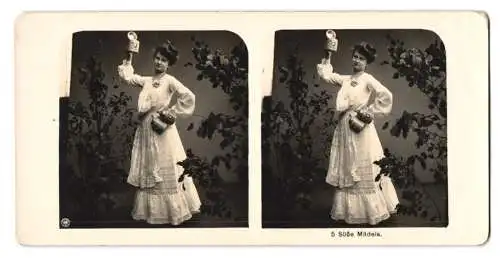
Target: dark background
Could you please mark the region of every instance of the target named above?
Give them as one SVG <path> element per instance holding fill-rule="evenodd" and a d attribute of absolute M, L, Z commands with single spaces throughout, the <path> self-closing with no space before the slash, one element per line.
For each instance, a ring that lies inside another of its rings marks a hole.
<path fill-rule="evenodd" d="M 60 217 L 70 219 L 72 227 L 151 227 L 144 223 L 133 221 L 130 216 L 134 198 L 135 189 L 126 183 L 130 159 L 131 146 L 137 122 L 136 105 L 140 89 L 118 82 L 117 67 L 122 61 L 128 42 L 125 31 L 93 31 L 75 33 L 73 37 L 70 97 L 61 99 L 60 206 Z M 248 108 L 247 93 L 248 56 L 243 41 L 235 34 L 225 31 L 136 31 L 140 42 L 140 52 L 134 56 L 133 63 L 136 73 L 147 76 L 153 73 L 152 59 L 154 48 L 165 40 L 170 40 L 179 50 L 179 61 L 167 71 L 178 79 L 196 95 L 196 108 L 193 116 L 176 121 L 181 139 L 191 162 L 185 169 L 194 177 L 203 205 L 201 214 L 181 226 L 191 227 L 248 226 L 248 201 L 247 160 L 246 145 L 248 140 L 247 127 Z M 227 157 L 226 153 L 232 153 L 233 157 Z M 210 56 L 211 65 L 207 65 Z M 170 103 L 175 103 L 175 97 Z"/>
<path fill-rule="evenodd" d="M 351 73 L 351 46 L 364 40 L 370 43 L 377 49 L 377 60 L 366 69 L 392 92 L 394 97 L 393 110 L 389 116 L 376 120 L 375 124 L 383 147 L 388 149 L 394 159 L 387 161 L 386 171 L 393 170 L 401 202 L 405 206 L 400 214 L 379 226 L 446 226 L 448 221 L 447 212 L 446 117 L 446 67 L 444 49 L 439 37 L 434 32 L 423 30 L 335 30 L 339 41 L 338 52 L 333 54 L 332 65 L 339 74 Z M 335 125 L 333 109 L 338 88 L 321 81 L 316 76 L 316 65 L 322 58 L 325 39 L 325 30 L 278 31 L 275 35 L 274 73 L 272 95 L 264 100 L 262 120 L 263 124 L 263 179 L 262 183 L 263 221 L 264 227 L 345 227 L 340 223 L 334 223 L 329 217 L 334 190 L 325 183 L 326 170 L 332 137 Z M 443 83 L 428 84 L 425 79 L 440 79 Z M 441 154 L 432 154 L 438 149 L 427 149 L 433 144 L 439 147 Z M 430 54 L 434 56 L 428 64 L 423 62 Z M 426 49 L 434 43 L 440 49 Z M 437 133 L 439 138 L 431 138 L 431 132 Z M 408 66 L 401 65 L 403 58 Z"/>

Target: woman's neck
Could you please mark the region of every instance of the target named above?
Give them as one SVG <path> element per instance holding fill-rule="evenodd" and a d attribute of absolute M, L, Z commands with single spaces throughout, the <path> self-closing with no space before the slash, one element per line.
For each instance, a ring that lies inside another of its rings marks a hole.
<path fill-rule="evenodd" d="M 160 77 L 164 76 L 166 73 L 166 71 L 161 71 L 163 72 L 157 71 L 155 71 L 154 76 L 155 77 L 157 78 Z"/>
<path fill-rule="evenodd" d="M 362 75 L 365 71 L 363 70 L 353 70 L 353 72 L 352 76 L 358 76 Z"/>

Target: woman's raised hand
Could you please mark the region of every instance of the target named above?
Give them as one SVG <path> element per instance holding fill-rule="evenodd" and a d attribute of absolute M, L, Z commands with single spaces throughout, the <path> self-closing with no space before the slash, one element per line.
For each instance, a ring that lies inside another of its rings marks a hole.
<path fill-rule="evenodd" d="M 332 51 L 331 53 L 331 51 L 325 50 L 324 53 L 324 58 L 329 61 L 331 60 Z"/>

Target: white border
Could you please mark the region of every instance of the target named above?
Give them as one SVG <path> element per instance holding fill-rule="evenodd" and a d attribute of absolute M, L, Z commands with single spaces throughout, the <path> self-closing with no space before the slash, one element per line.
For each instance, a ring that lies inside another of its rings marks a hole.
<path fill-rule="evenodd" d="M 35 245 L 139 244 L 200 245 L 213 244 L 236 245 L 281 245 L 285 244 L 318 245 L 377 245 L 381 244 L 404 245 L 431 245 L 480 244 L 487 240 L 489 229 L 488 140 L 488 43 L 487 18 L 480 13 L 464 12 L 373 12 L 257 13 L 116 13 L 64 13 L 26 14 L 18 18 L 16 25 L 16 127 L 17 141 L 16 158 L 17 236 L 20 243 Z M 71 33 L 79 30 L 106 30 L 206 30 L 219 29 L 230 30 L 241 36 L 248 46 L 250 55 L 250 131 L 252 139 L 250 143 L 250 200 L 249 229 L 133 229 L 58 230 L 58 174 L 57 170 L 58 148 L 58 98 L 66 92 L 68 79 L 67 54 Z M 450 225 L 446 228 L 382 228 L 376 229 L 384 238 L 357 238 L 339 239 L 330 237 L 331 229 L 260 229 L 260 101 L 262 95 L 271 84 L 274 31 L 282 29 L 316 29 L 320 28 L 348 29 L 353 28 L 412 28 L 428 29 L 436 32 L 446 45 L 448 69 L 449 179 Z M 122 232 L 133 232 L 134 237 L 130 238 Z M 182 19 L 182 29 L 176 26 Z M 256 88 L 263 87 L 261 92 Z"/>

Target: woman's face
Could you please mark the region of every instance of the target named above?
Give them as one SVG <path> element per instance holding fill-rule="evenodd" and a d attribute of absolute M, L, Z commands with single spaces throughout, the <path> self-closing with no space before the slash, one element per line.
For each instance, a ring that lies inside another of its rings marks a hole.
<path fill-rule="evenodd" d="M 154 69 L 156 73 L 162 73 L 167 71 L 168 67 L 168 59 L 164 56 L 157 52 L 154 58 Z"/>
<path fill-rule="evenodd" d="M 367 61 L 366 57 L 361 54 L 357 51 L 354 51 L 352 58 L 353 64 L 353 69 L 358 72 L 359 71 L 363 71 L 365 70 L 367 65 Z"/>

